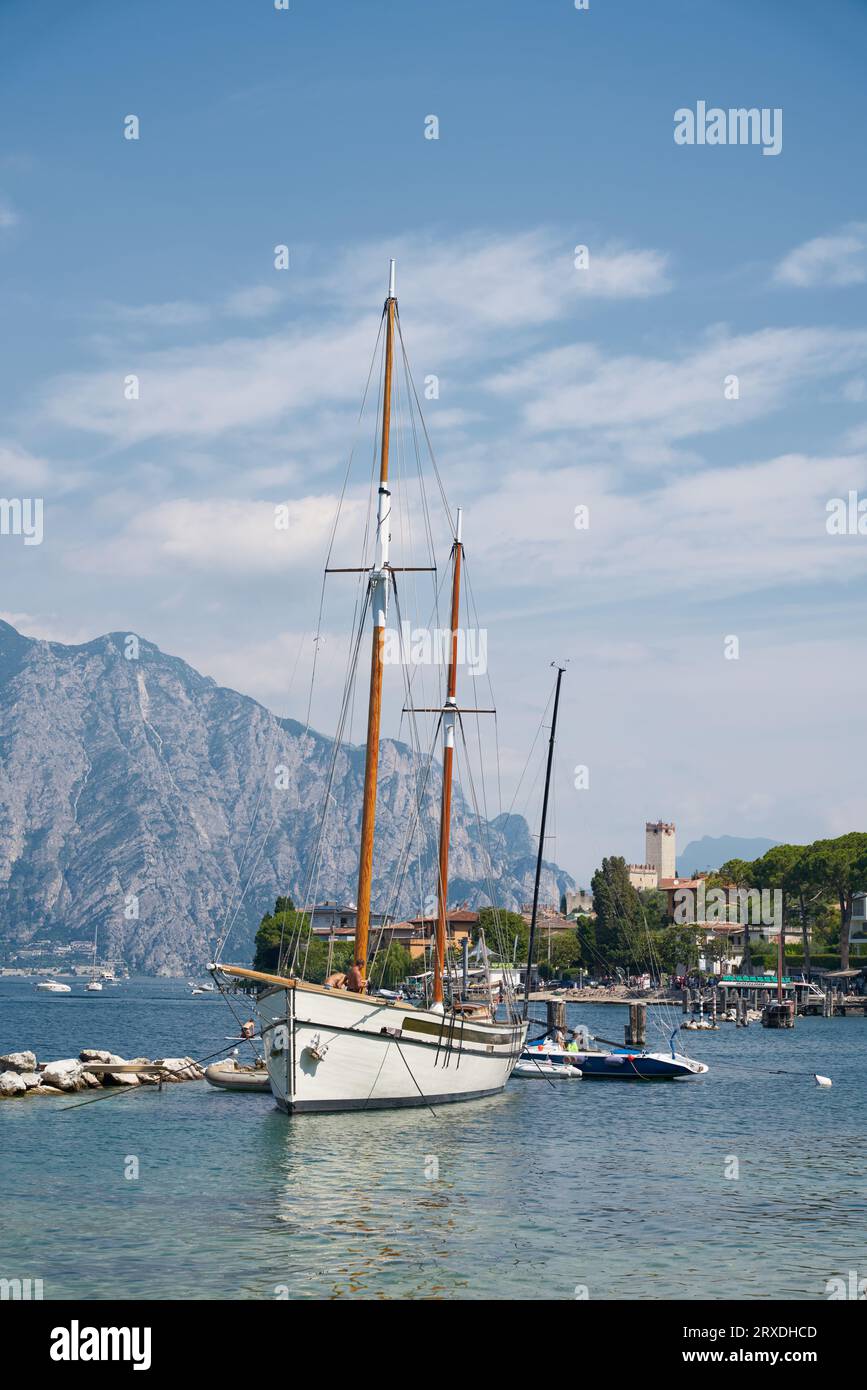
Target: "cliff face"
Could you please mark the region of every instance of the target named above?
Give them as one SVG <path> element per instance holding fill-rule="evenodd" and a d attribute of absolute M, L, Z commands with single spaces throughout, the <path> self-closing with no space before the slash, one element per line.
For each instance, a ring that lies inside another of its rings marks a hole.
<path fill-rule="evenodd" d="M 0 949 L 44 938 L 60 943 L 99 935 L 100 957 L 144 973 L 181 973 L 203 966 L 222 932 L 228 901 L 233 915 L 243 886 L 251 879 L 232 931 L 227 959 L 249 960 L 257 921 L 280 892 L 303 900 L 314 859 L 333 743 L 290 720 L 280 720 L 253 700 L 218 685 L 141 638 L 135 657 L 127 635 L 113 633 L 78 648 L 28 639 L 0 621 Z M 343 745 L 338 752 L 328 818 L 312 892 L 315 900 L 354 900 L 364 750 Z M 381 747 L 373 906 L 385 910 L 392 902 L 407 822 L 414 815 L 418 766 L 409 746 L 385 739 Z M 482 827 L 499 904 L 513 908 L 531 896 L 535 856 L 524 819 L 502 816 Z M 488 902 L 488 876 L 474 813 L 456 788 L 452 844 L 452 901 Z M 432 890 L 439 781 L 430 777 L 420 826 L 425 892 Z M 419 911 L 418 873 L 411 861 L 392 906 L 400 915 Z M 557 900 L 573 880 L 554 865 L 545 866 L 543 898 Z"/>

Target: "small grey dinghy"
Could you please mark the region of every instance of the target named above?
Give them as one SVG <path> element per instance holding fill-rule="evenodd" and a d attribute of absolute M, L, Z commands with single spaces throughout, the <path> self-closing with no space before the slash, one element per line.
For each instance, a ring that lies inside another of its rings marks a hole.
<path fill-rule="evenodd" d="M 205 1070 L 205 1078 L 212 1086 L 222 1089 L 237 1091 L 251 1091 L 269 1093 L 271 1088 L 267 1069 L 263 1063 L 254 1066 L 240 1064 L 232 1057 L 208 1066 Z"/>

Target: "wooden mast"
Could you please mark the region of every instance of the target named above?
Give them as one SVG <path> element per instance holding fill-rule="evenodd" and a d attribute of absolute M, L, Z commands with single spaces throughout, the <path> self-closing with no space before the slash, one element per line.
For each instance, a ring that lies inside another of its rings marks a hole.
<path fill-rule="evenodd" d="M 443 730 L 443 758 L 442 791 L 439 844 L 438 900 L 436 930 L 433 958 L 433 1008 L 443 1008 L 443 981 L 447 927 L 447 910 L 450 830 L 456 708 L 456 690 L 462 547 L 461 538 L 461 510 L 457 509 L 456 532 L 452 551 L 453 567 L 450 642 L 446 703 L 442 714 Z"/>
<path fill-rule="evenodd" d="M 389 453 L 396 302 L 395 291 L 395 262 L 391 259 L 389 291 L 385 305 L 386 325 L 385 358 L 382 413 L 380 473 L 377 515 L 377 556 L 371 575 L 371 603 L 373 622 L 369 700 L 356 918 L 355 957 L 366 980 L 369 939 L 370 909 L 382 693 L 384 632 L 386 623 L 390 577 L 388 566 L 391 496 L 388 486 Z"/>

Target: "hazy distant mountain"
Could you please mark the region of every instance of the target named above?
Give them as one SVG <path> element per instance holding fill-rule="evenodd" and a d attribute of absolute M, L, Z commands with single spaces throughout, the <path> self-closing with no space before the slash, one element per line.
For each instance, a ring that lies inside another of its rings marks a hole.
<path fill-rule="evenodd" d="M 761 837 L 752 838 L 729 836 L 710 837 L 705 836 L 698 840 L 690 842 L 677 857 L 677 871 L 679 876 L 687 876 L 697 871 L 718 869 L 722 864 L 734 858 L 750 861 L 762 856 L 769 848 L 781 842 Z"/>
<path fill-rule="evenodd" d="M 208 961 L 221 930 L 227 897 L 237 888 L 239 862 L 247 846 L 242 882 L 254 870 L 226 958 L 249 961 L 257 921 L 279 892 L 304 897 L 333 747 L 332 741 L 290 720 L 280 720 L 254 700 L 222 687 L 142 638 L 136 660 L 125 656 L 126 634 L 113 633 L 77 647 L 28 639 L 0 621 L 0 949 L 44 939 L 59 943 L 90 938 L 99 929 L 100 957 L 146 972 L 185 972 Z M 315 896 L 320 900 L 354 900 L 364 750 L 347 744 L 339 752 Z M 386 909 L 408 821 L 414 811 L 417 764 L 408 745 L 385 739 L 381 748 L 373 907 Z M 533 853 L 526 822 L 513 815 L 482 826 L 499 903 L 515 908 L 532 895 Z M 473 810 L 456 787 L 453 805 L 452 901 L 487 902 L 486 863 Z M 421 821 L 422 863 L 435 863 L 439 778 L 429 778 Z M 398 914 L 419 910 L 417 872 L 406 874 L 393 907 Z M 543 882 L 544 898 L 556 901 L 574 881 L 555 865 L 547 864 Z"/>

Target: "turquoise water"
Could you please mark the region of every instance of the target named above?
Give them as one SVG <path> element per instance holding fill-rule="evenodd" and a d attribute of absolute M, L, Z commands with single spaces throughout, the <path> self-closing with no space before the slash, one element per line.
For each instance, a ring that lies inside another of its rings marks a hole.
<path fill-rule="evenodd" d="M 867 1187 L 864 1122 L 867 1093 L 867 1021 L 802 1019 L 793 1033 L 724 1026 L 718 1033 L 686 1035 L 689 1051 L 712 1067 L 709 1077 L 681 1084 L 512 1081 L 502 1097 L 438 1110 L 285 1118 L 267 1096 L 231 1095 L 197 1083 L 134 1091 L 75 1110 L 68 1106 L 97 1094 L 0 1102 L 0 1276 L 43 1278 L 45 1298 L 321 1298 L 326 1297 L 571 1298 L 582 1284 L 593 1298 L 824 1298 L 827 1279 L 852 1269 L 867 1277 Z M 221 1047 L 234 1022 L 222 1000 L 190 996 L 181 982 L 134 981 L 96 995 L 41 996 L 32 981 L 0 982 L 0 1051 L 31 1046 L 42 1060 L 101 1046 L 125 1055 L 206 1055 Z M 625 1009 L 574 1005 L 569 1016 L 612 1038 L 622 1036 Z M 768 1075 L 773 1067 L 830 1074 L 834 1089 L 820 1090 L 805 1077 Z M 129 1156 L 139 1159 L 139 1179 L 123 1176 Z M 731 1155 L 739 1160 L 739 1178 L 725 1178 Z"/>

